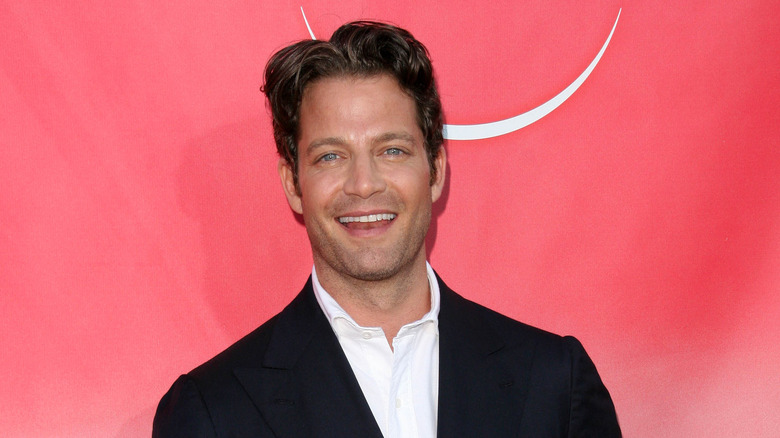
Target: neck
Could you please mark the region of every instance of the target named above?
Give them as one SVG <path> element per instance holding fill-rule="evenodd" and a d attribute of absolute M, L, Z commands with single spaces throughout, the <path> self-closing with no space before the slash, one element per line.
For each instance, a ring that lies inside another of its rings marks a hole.
<path fill-rule="evenodd" d="M 338 274 L 326 267 L 321 270 L 315 260 L 315 266 L 320 283 L 348 314 L 361 326 L 382 328 L 389 343 L 392 348 L 392 341 L 402 326 L 418 320 L 430 310 L 431 299 L 424 254 L 424 250 L 419 257 L 405 269 L 386 279 L 380 280 L 362 280 Z"/>

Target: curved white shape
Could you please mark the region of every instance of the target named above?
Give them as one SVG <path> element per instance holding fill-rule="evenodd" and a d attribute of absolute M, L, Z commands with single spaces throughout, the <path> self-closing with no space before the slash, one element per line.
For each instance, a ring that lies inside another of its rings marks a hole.
<path fill-rule="evenodd" d="M 553 111 L 572 95 L 585 81 L 600 60 L 612 38 L 623 8 L 621 8 L 610 33 L 606 41 L 596 56 L 583 73 L 578 76 L 575 81 L 550 100 L 529 111 L 510 118 L 490 123 L 467 125 L 444 125 L 443 134 L 446 139 L 453 140 L 475 140 L 491 138 L 510 133 L 525 127 L 539 120 Z"/>
<path fill-rule="evenodd" d="M 507 119 L 483 124 L 457 125 L 444 124 L 443 129 L 443 137 L 449 140 L 478 140 L 501 136 L 521 129 L 539 120 L 553 111 L 571 96 L 586 80 L 600 60 L 612 38 L 622 11 L 621 7 L 612 28 L 605 42 L 596 56 L 583 73 L 578 76 L 575 81 L 550 100 L 529 111 Z M 301 11 L 305 23 L 312 40 L 317 40 L 306 18 L 302 5 Z"/>
<path fill-rule="evenodd" d="M 302 5 L 300 8 L 306 26 L 310 36 L 312 40 L 316 40 L 315 36 L 312 30 L 306 17 Z"/>

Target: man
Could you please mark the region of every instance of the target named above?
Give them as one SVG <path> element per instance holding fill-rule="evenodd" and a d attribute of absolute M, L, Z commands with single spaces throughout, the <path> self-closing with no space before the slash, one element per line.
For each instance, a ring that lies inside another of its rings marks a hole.
<path fill-rule="evenodd" d="M 439 279 L 426 261 L 425 242 L 433 203 L 439 198 L 445 180 L 446 154 L 442 146 L 442 114 L 432 68 L 424 47 L 405 30 L 381 23 L 357 22 L 341 26 L 328 41 L 301 41 L 277 52 L 267 64 L 264 89 L 270 103 L 282 185 L 291 208 L 303 217 L 312 248 L 314 265 L 310 279 L 292 303 L 265 324 L 211 360 L 178 379 L 161 401 L 154 421 L 154 436 L 253 437 L 489 437 L 620 436 L 613 404 L 590 359 L 575 338 L 563 338 L 516 322 L 458 296 Z"/>

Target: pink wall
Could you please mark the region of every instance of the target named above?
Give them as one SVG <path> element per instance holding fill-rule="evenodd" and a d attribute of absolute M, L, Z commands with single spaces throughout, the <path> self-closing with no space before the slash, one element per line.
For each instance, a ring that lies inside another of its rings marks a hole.
<path fill-rule="evenodd" d="M 551 99 L 583 71 L 603 45 L 621 8 L 620 20 L 604 56 L 581 88 L 554 112 L 524 129 L 490 140 L 448 142 L 450 181 L 433 223 L 431 262 L 452 288 L 466 296 L 529 323 L 557 332 L 576 334 L 588 348 L 613 395 L 626 436 L 768 437 L 780 430 L 780 172 L 780 9 L 776 2 L 496 1 L 485 3 L 452 1 L 420 7 L 416 2 L 282 2 L 135 2 L 108 6 L 103 2 L 6 2 L 0 5 L 0 115 L 0 372 L 0 435 L 14 437 L 87 436 L 149 436 L 156 402 L 178 375 L 206 360 L 283 307 L 304 283 L 311 261 L 304 230 L 287 207 L 277 179 L 270 125 L 259 88 L 265 59 L 277 48 L 308 35 L 298 7 L 302 5 L 316 34 L 325 38 L 342 21 L 378 17 L 401 24 L 427 43 L 436 66 L 448 124 L 486 123 L 528 111 Z"/>

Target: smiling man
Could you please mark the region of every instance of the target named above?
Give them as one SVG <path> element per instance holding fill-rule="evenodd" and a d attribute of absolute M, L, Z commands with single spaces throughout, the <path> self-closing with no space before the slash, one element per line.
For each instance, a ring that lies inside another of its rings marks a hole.
<path fill-rule="evenodd" d="M 319 282 L 360 326 L 381 326 L 390 346 L 402 325 L 417 320 L 430 310 L 430 296 L 426 265 L 424 240 L 431 218 L 431 205 L 441 194 L 445 173 L 445 152 L 441 147 L 431 167 L 428 162 L 422 130 L 417 124 L 415 102 L 391 75 L 377 74 L 364 77 L 357 76 L 324 78 L 308 86 L 301 103 L 298 141 L 297 186 L 294 170 L 288 162 L 280 161 L 279 169 L 285 192 L 292 209 L 303 216 L 312 248 L 315 272 Z"/>
<path fill-rule="evenodd" d="M 327 41 L 302 41 L 278 51 L 267 64 L 264 89 L 272 111 L 275 140 L 280 157 L 278 172 L 291 209 L 303 217 L 313 252 L 312 275 L 298 296 L 278 315 L 211 360 L 178 379 L 161 401 L 154 421 L 154 436 L 251 437 L 530 437 L 621 436 L 613 404 L 593 364 L 577 340 L 544 332 L 510 319 L 460 297 L 444 284 L 426 261 L 425 240 L 431 218 L 432 203 L 440 197 L 446 174 L 446 153 L 442 146 L 442 112 L 430 62 L 425 48 L 406 31 L 383 23 L 359 22 L 344 25 Z"/>

